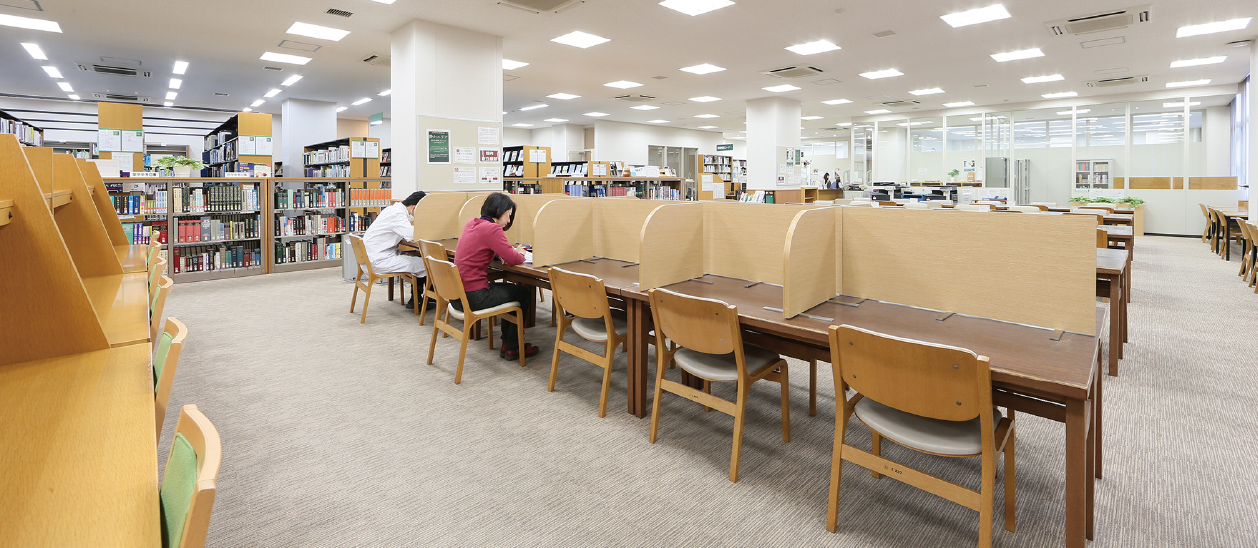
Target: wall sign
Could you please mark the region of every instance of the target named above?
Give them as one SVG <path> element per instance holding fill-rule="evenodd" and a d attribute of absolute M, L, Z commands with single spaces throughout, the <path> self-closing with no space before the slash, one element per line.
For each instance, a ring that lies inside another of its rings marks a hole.
<path fill-rule="evenodd" d="M 428 150 L 428 164 L 451 164 L 450 138 L 450 130 L 429 129 L 427 132 Z"/>

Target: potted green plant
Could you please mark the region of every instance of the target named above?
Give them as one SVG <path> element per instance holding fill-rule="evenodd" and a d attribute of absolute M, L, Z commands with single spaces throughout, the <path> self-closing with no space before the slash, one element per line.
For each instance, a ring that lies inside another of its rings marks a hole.
<path fill-rule="evenodd" d="M 1145 201 L 1141 199 L 1136 197 L 1128 196 L 1117 201 L 1117 205 L 1120 207 L 1124 207 L 1132 209 L 1136 209 L 1140 207 Z"/>
<path fill-rule="evenodd" d="M 174 177 L 191 177 L 191 171 L 201 171 L 204 167 L 202 162 L 193 158 L 170 156 L 166 156 L 159 159 L 157 163 L 159 167 L 172 171 Z"/>
<path fill-rule="evenodd" d="M 1105 203 L 1110 204 L 1115 203 L 1115 200 L 1111 198 L 1101 196 L 1101 197 L 1092 198 L 1090 201 L 1092 203 Z"/>
<path fill-rule="evenodd" d="M 949 178 L 949 182 L 951 183 L 955 183 L 955 178 L 960 172 L 958 169 L 954 169 L 948 172 Z"/>
<path fill-rule="evenodd" d="M 1084 204 L 1090 203 L 1092 200 L 1085 196 L 1075 196 L 1070 201 L 1071 203 Z"/>

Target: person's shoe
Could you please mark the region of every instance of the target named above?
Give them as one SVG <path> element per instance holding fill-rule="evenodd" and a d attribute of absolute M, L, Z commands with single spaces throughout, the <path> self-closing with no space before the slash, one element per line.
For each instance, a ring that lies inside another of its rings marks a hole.
<path fill-rule="evenodd" d="M 407 301 L 404 305 L 405 308 L 413 308 L 414 306 L 414 297 L 413 297 Z"/>
<path fill-rule="evenodd" d="M 507 350 L 505 344 L 500 348 L 500 357 L 509 361 L 515 361 L 519 359 L 519 354 L 518 350 Z M 525 344 L 525 357 L 532 357 L 540 352 L 541 349 L 531 344 Z"/>

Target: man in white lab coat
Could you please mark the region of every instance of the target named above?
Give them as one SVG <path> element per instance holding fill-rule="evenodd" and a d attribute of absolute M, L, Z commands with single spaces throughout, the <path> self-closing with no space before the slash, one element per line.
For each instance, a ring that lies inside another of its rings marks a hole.
<path fill-rule="evenodd" d="M 412 240 L 414 233 L 414 210 L 419 201 L 427 194 L 418 190 L 401 202 L 382 209 L 363 236 L 363 240 L 368 256 L 373 268 L 378 274 L 406 272 L 414 274 L 421 279 L 419 287 L 423 287 L 426 276 L 422 258 L 417 256 L 403 255 L 398 252 L 398 243 Z M 412 303 L 406 305 L 411 308 Z"/>

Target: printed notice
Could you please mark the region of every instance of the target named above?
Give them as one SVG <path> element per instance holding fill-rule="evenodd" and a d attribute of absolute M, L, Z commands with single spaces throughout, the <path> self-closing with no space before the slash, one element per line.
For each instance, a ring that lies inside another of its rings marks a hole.
<path fill-rule="evenodd" d="M 366 142 L 358 140 L 350 140 L 351 152 L 351 158 L 358 159 L 366 158 Z"/>
<path fill-rule="evenodd" d="M 477 149 L 474 147 L 454 147 L 454 158 L 453 162 L 456 164 L 476 164 L 476 159 Z"/>
<path fill-rule="evenodd" d="M 608 165 L 600 163 L 594 163 L 592 169 L 591 177 L 604 177 L 608 176 Z"/>
<path fill-rule="evenodd" d="M 272 137 L 267 136 L 267 137 L 255 137 L 256 149 L 256 155 L 267 156 L 273 156 L 273 144 Z"/>
<path fill-rule="evenodd" d="M 480 164 L 492 164 L 497 165 L 501 164 L 500 150 L 497 148 L 480 148 Z"/>
<path fill-rule="evenodd" d="M 367 141 L 365 144 L 365 158 L 374 159 L 380 159 L 380 143 L 377 141 Z"/>
<path fill-rule="evenodd" d="M 119 151 L 125 152 L 144 153 L 144 132 L 141 130 L 121 130 L 121 148 Z"/>
<path fill-rule="evenodd" d="M 530 149 L 529 154 L 529 163 L 547 163 L 547 151 L 544 149 Z"/>
<path fill-rule="evenodd" d="M 241 136 L 238 140 L 238 149 L 239 155 L 256 155 L 256 138 L 253 136 Z"/>
<path fill-rule="evenodd" d="M 121 130 L 111 129 L 100 129 L 98 132 L 98 152 L 120 152 L 122 148 Z"/>
<path fill-rule="evenodd" d="M 480 183 L 483 185 L 493 185 L 497 188 L 501 188 L 501 167 L 479 167 L 480 175 Z"/>
<path fill-rule="evenodd" d="M 431 129 L 427 131 L 428 155 L 428 164 L 447 164 L 451 163 L 450 147 L 450 130 L 445 130 Z"/>
<path fill-rule="evenodd" d="M 454 184 L 477 184 L 477 168 L 473 167 L 464 167 L 456 166 L 454 169 Z"/>
<path fill-rule="evenodd" d="M 715 180 L 714 174 L 702 174 L 702 190 L 714 192 L 718 190 L 718 186 Z"/>
<path fill-rule="evenodd" d="M 500 141 L 500 129 L 496 127 L 478 127 L 478 144 L 483 145 L 498 145 Z"/>

